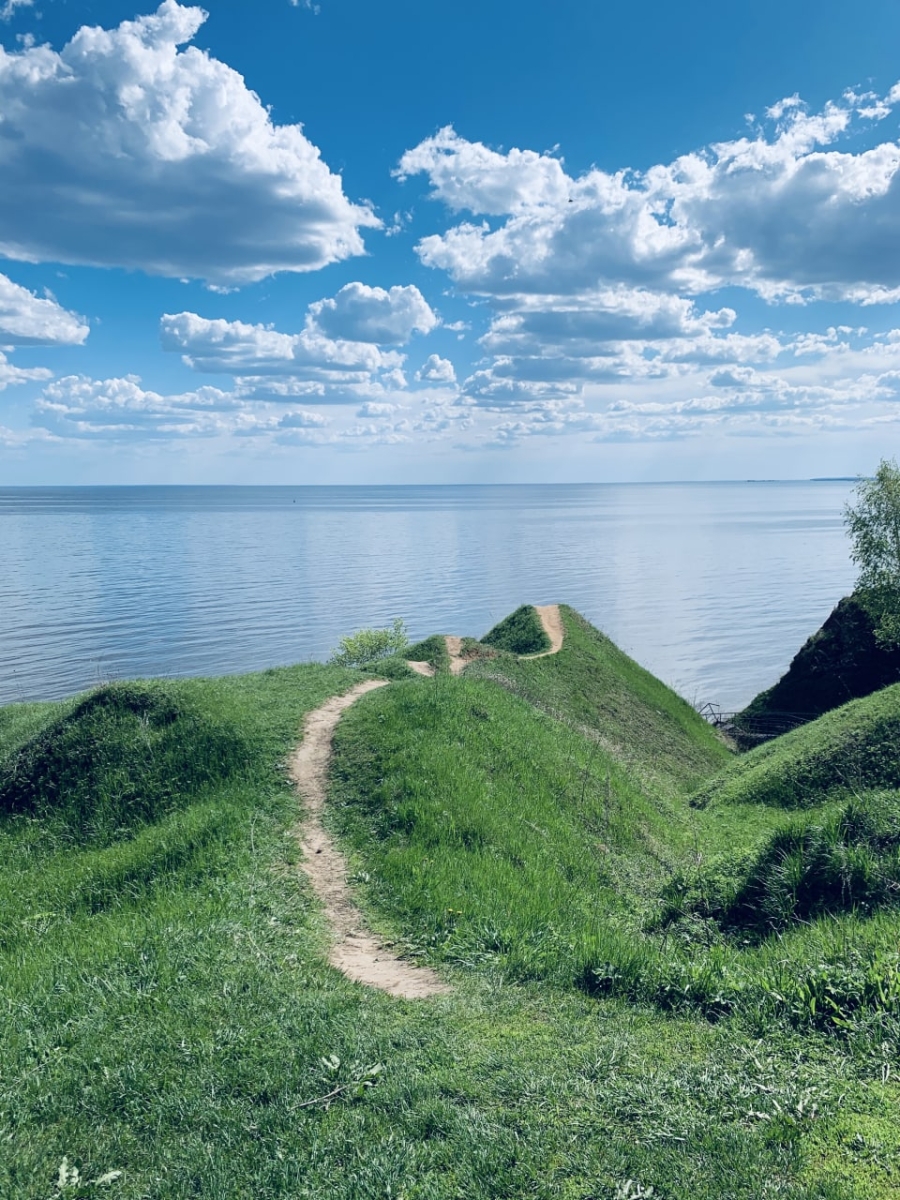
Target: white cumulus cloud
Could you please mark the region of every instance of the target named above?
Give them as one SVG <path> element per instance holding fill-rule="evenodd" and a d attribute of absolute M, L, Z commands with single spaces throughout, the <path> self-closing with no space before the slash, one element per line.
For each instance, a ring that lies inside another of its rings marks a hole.
<path fill-rule="evenodd" d="M 766 297 L 825 297 L 871 303 L 900 297 L 900 144 L 889 140 L 859 151 L 832 147 L 856 123 L 879 119 L 899 100 L 893 91 L 881 101 L 850 95 L 812 115 L 795 98 L 770 108 L 771 126 L 753 136 L 719 143 L 643 172 L 591 170 L 577 177 L 567 176 L 558 158 L 514 149 L 502 155 L 446 129 L 402 156 L 399 171 L 402 178 L 424 171 L 435 195 L 451 209 L 504 218 L 498 226 L 467 221 L 419 241 L 418 252 L 424 264 L 447 271 L 462 289 L 488 296 L 579 295 L 607 287 L 625 286 L 693 295 L 729 284 L 751 288 Z"/>
<path fill-rule="evenodd" d="M 52 372 L 45 368 L 20 368 L 13 365 L 4 354 L 0 351 L 0 392 L 8 387 L 35 381 L 42 381 L 52 377 Z"/>
<path fill-rule="evenodd" d="M 192 392 L 166 396 L 143 388 L 139 377 L 135 376 L 97 380 L 84 376 L 66 376 L 48 385 L 37 402 L 33 419 L 36 425 L 62 437 L 73 438 L 104 438 L 116 440 L 174 439 L 186 437 L 211 436 L 233 429 L 241 407 L 233 395 L 213 387 L 204 387 Z"/>
<path fill-rule="evenodd" d="M 0 273 L 0 346 L 33 346 L 82 345 L 88 335 L 89 328 L 84 319 L 64 309 L 51 297 L 39 297 Z"/>
<path fill-rule="evenodd" d="M 377 372 L 394 370 L 402 365 L 403 356 L 395 351 L 383 351 L 373 343 L 331 339 L 309 325 L 297 334 L 282 333 L 265 326 L 220 319 L 207 319 L 191 312 L 163 315 L 160 326 L 163 349 L 181 352 L 187 365 L 201 371 L 229 373 L 236 376 L 283 375 L 314 382 L 362 382 Z"/>
<path fill-rule="evenodd" d="M 456 376 L 453 364 L 450 360 L 443 358 L 436 354 L 431 354 L 416 374 L 416 380 L 422 382 L 445 384 L 452 384 L 456 382 Z"/>
<path fill-rule="evenodd" d="M 479 143 L 472 143 L 458 136 L 452 127 L 448 126 L 403 155 L 395 174 L 401 181 L 423 172 L 428 175 L 434 195 L 456 212 L 465 209 L 475 213 L 501 215 L 543 207 L 556 208 L 568 200 L 570 182 L 559 160 L 533 151 L 513 149 L 506 154 L 496 152 Z"/>
<path fill-rule="evenodd" d="M 407 382 L 402 370 L 406 355 L 393 347 L 405 343 L 416 332 L 427 334 L 440 323 L 416 286 L 394 287 L 389 290 L 354 283 L 344 286 L 335 296 L 310 304 L 300 332 L 284 333 L 268 326 L 221 319 L 208 319 L 192 312 L 164 315 L 159 325 L 163 349 L 181 353 L 184 363 L 198 371 L 231 374 L 238 382 L 241 395 L 278 401 L 304 396 L 312 403 L 390 403 L 383 394 L 406 389 Z"/>
<path fill-rule="evenodd" d="M 0 8 L 0 20 L 5 22 L 10 20 L 18 8 L 31 7 L 35 0 L 5 0 L 5 3 Z"/>
<path fill-rule="evenodd" d="M 328 337 L 350 341 L 395 345 L 406 344 L 415 332 L 429 334 L 438 324 L 438 318 L 416 286 L 395 286 L 387 290 L 380 287 L 370 287 L 358 281 L 346 285 L 333 297 L 313 303 L 310 307 L 311 322 Z"/>
<path fill-rule="evenodd" d="M 350 203 L 339 179 L 298 125 L 275 125 L 263 104 L 237 71 L 189 44 L 206 18 L 204 10 L 165 0 L 157 11 L 109 30 L 84 25 L 59 53 L 47 46 L 30 46 L 11 54 L 0 48 L 0 252 L 10 258 L 142 269 L 153 274 L 201 279 L 229 287 L 260 279 L 279 271 L 309 271 L 363 252 L 360 228 L 381 225 L 368 206 Z"/>

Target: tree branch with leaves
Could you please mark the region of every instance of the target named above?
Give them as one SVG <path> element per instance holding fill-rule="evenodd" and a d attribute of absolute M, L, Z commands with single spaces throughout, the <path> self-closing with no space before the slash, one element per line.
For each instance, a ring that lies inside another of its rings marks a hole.
<path fill-rule="evenodd" d="M 876 640 L 885 648 L 900 645 L 900 471 L 895 460 L 881 460 L 874 477 L 860 481 L 856 488 L 856 502 L 847 504 L 844 511 L 845 523 L 852 543 L 851 558 L 860 569 L 855 593 L 872 618 Z"/>

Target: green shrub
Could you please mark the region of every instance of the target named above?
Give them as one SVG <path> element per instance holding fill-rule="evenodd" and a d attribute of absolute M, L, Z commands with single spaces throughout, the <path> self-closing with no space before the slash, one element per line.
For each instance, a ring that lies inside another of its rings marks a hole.
<path fill-rule="evenodd" d="M 334 665 L 349 668 L 363 668 L 382 659 L 405 653 L 409 644 L 404 622 L 397 617 L 390 628 L 366 628 L 341 639 L 340 646 L 332 655 L 329 662 Z"/>
<path fill-rule="evenodd" d="M 520 655 L 540 653 L 550 649 L 550 641 L 545 631 L 535 608 L 529 605 L 523 605 L 490 630 L 481 640 L 486 645 Z"/>

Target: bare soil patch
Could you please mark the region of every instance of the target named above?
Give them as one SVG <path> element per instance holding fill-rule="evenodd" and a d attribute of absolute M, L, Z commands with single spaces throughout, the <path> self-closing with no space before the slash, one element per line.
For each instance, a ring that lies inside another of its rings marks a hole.
<path fill-rule="evenodd" d="M 462 649 L 462 638 L 457 636 L 447 635 L 445 638 L 448 654 L 450 658 L 450 671 L 452 675 L 459 675 L 468 663 L 469 659 L 463 656 Z"/>
<path fill-rule="evenodd" d="M 342 713 L 366 692 L 385 685 L 385 681 L 370 680 L 359 684 L 343 696 L 334 697 L 308 715 L 305 722 L 303 740 L 290 761 L 290 774 L 305 805 L 304 819 L 296 832 L 304 855 L 302 865 L 323 907 L 334 937 L 334 943 L 329 954 L 329 962 L 353 980 L 383 990 L 395 996 L 413 999 L 448 993 L 449 989 L 431 969 L 416 966 L 396 956 L 381 940 L 365 929 L 362 915 L 354 903 L 347 880 L 346 861 L 323 826 L 321 819 L 325 801 L 333 733 Z"/>
<path fill-rule="evenodd" d="M 429 662 L 420 660 L 406 660 L 406 665 L 415 672 L 426 677 L 433 677 L 435 673 L 434 667 Z"/>
<path fill-rule="evenodd" d="M 538 658 L 558 653 L 562 648 L 564 637 L 564 629 L 558 604 L 553 605 L 535 606 L 535 610 L 538 614 L 545 632 L 550 640 L 551 644 L 550 649 L 525 657 L 532 658 Z"/>

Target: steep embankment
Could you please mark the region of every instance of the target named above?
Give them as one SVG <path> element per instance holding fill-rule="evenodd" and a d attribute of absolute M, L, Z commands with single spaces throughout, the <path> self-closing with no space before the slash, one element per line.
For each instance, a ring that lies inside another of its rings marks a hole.
<path fill-rule="evenodd" d="M 787 672 L 775 685 L 757 696 L 740 715 L 739 720 L 750 724 L 784 714 L 794 714 L 811 719 L 844 704 L 900 681 L 900 649 L 886 650 L 876 642 L 872 618 L 856 597 L 852 595 L 842 599 L 819 630 L 809 638 L 792 661 Z"/>
<path fill-rule="evenodd" d="M 667 790 L 691 788 L 730 759 L 730 751 L 688 703 L 622 652 L 613 642 L 567 605 L 558 608 L 564 634 L 559 652 L 522 660 L 509 653 L 474 662 L 467 672 L 496 682 L 560 718 L 571 722 L 596 739 L 614 756 L 666 785 Z"/>

